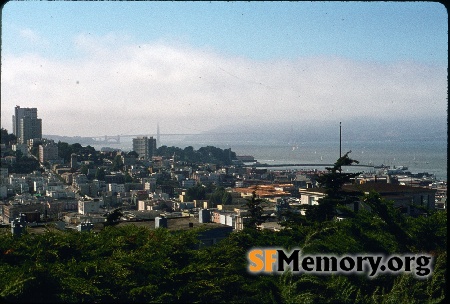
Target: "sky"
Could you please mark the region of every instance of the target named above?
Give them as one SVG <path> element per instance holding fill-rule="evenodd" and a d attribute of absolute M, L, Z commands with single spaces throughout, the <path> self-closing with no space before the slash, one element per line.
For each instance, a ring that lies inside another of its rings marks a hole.
<path fill-rule="evenodd" d="M 448 15 L 444 5 L 432 2 L 211 2 L 117 1 L 10 1 L 2 7 L 1 92 L 1 127 L 12 132 L 12 117 L 15 105 L 37 108 L 43 123 L 43 135 L 85 136 L 155 134 L 158 123 L 162 133 L 198 133 L 227 126 L 253 126 L 284 123 L 329 122 L 352 119 L 404 119 L 441 120 L 447 122 Z"/>

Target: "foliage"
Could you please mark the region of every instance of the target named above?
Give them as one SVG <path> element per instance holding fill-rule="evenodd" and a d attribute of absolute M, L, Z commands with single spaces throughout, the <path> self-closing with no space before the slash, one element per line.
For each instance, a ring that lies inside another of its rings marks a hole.
<path fill-rule="evenodd" d="M 321 198 L 316 206 L 308 206 L 306 214 L 308 220 L 313 221 L 319 221 L 321 222 L 332 219 L 341 212 L 347 215 L 352 214 L 345 205 L 357 203 L 358 197 L 350 194 L 343 191 L 342 186 L 351 181 L 351 179 L 359 175 L 359 173 L 342 173 L 342 166 L 358 163 L 356 160 L 350 159 L 348 155 L 351 150 L 337 160 L 333 167 L 327 167 L 328 173 L 322 175 L 317 177 L 317 181 L 321 187 L 325 189 L 325 197 Z"/>
<path fill-rule="evenodd" d="M 117 208 L 107 214 L 106 219 L 105 225 L 108 226 L 118 223 L 118 222 L 123 215 L 121 208 Z"/>
<path fill-rule="evenodd" d="M 95 179 L 103 181 L 105 180 L 106 172 L 105 168 L 103 167 L 98 167 L 95 174 Z M 87 174 L 87 167 L 86 170 L 82 169 L 81 168 L 81 173 L 86 174 Z M 83 173 L 84 172 L 86 173 Z"/>
<path fill-rule="evenodd" d="M 399 210 L 394 208 L 393 202 L 382 199 L 378 193 L 372 191 L 363 197 L 363 202 L 370 207 L 373 213 L 383 222 L 385 229 L 391 233 L 395 238 L 397 243 L 402 251 L 406 251 L 410 246 L 412 241 L 411 237 L 405 229 L 405 224 L 406 220 L 405 216 L 401 214 Z"/>
<path fill-rule="evenodd" d="M 32 157 L 24 157 L 20 151 L 16 151 L 16 162 L 12 164 L 6 164 L 2 163 L 2 167 L 7 167 L 9 172 L 11 173 L 26 174 L 32 173 L 34 171 L 40 170 L 40 165 L 38 160 Z"/>
<path fill-rule="evenodd" d="M 10 133 L 8 133 L 7 129 L 1 128 L 0 137 L 0 143 L 3 144 L 7 145 L 11 145 L 15 143 L 16 143 L 17 138 L 14 134 Z"/>
<path fill-rule="evenodd" d="M 222 204 L 225 205 L 230 205 L 232 201 L 232 197 L 230 193 L 227 191 L 226 191 L 224 187 L 216 187 L 209 197 L 209 201 L 214 205 Z"/>
<path fill-rule="evenodd" d="M 112 170 L 115 171 L 120 171 L 122 170 L 124 165 L 122 159 L 121 155 L 116 155 L 113 160 L 112 166 Z"/>
<path fill-rule="evenodd" d="M 176 161 L 181 161 L 189 163 L 211 163 L 221 165 L 228 165 L 232 163 L 232 160 L 236 159 L 236 153 L 231 151 L 231 149 L 225 149 L 223 150 L 219 148 L 211 146 L 202 147 L 196 151 L 191 145 L 183 149 L 176 147 L 172 147 L 162 146 L 157 149 L 156 154 L 160 156 L 171 157 L 175 156 Z"/>
<path fill-rule="evenodd" d="M 58 146 L 58 156 L 63 159 L 65 163 L 70 162 L 71 156 L 74 152 L 77 156 L 78 161 L 92 161 L 98 165 L 102 163 L 102 157 L 100 152 L 95 150 L 96 149 L 89 145 L 85 147 L 81 146 L 79 143 L 69 144 L 68 143 L 59 141 L 57 144 Z"/>
<path fill-rule="evenodd" d="M 154 230 L 135 226 L 109 226 L 98 233 L 63 232 L 50 230 L 43 234 L 27 233 L 16 239 L 8 233 L 0 234 L 0 296 L 7 302 L 68 302 L 160 302 L 183 303 L 189 302 L 294 303 L 338 302 L 344 303 L 415 302 L 441 302 L 445 297 L 446 249 L 441 243 L 428 245 L 435 256 L 434 273 L 427 279 L 420 280 L 408 275 L 385 275 L 370 279 L 363 276 L 292 274 L 288 272 L 282 275 L 252 275 L 247 272 L 246 254 L 252 247 L 300 247 L 311 253 L 316 252 L 353 253 L 376 252 L 396 253 L 400 248 L 395 246 L 395 236 L 385 228 L 385 223 L 370 212 L 363 212 L 355 217 L 340 222 L 334 221 L 320 223 L 316 226 L 302 226 L 277 232 L 248 229 L 234 233 L 214 246 L 195 249 L 196 235 L 199 230 L 171 231 L 162 228 Z M 432 215 L 439 238 L 446 238 L 446 212 L 438 212 Z M 405 224 L 413 239 L 419 234 L 419 228 L 429 222 L 423 218 L 410 218 Z M 424 252 L 422 248 L 417 248 L 418 252 Z"/>
<path fill-rule="evenodd" d="M 248 228 L 256 229 L 257 227 L 258 226 L 264 222 L 263 215 L 263 209 L 261 205 L 263 199 L 257 198 L 256 193 L 257 192 L 253 191 L 251 199 L 247 199 L 247 201 L 246 205 L 248 208 L 249 216 L 249 220 L 244 225 Z"/>
<path fill-rule="evenodd" d="M 187 199 L 187 201 L 199 200 L 203 200 L 206 199 L 206 188 L 202 185 L 198 183 L 194 186 L 187 189 L 186 193 Z"/>
<path fill-rule="evenodd" d="M 291 211 L 287 216 L 286 228 L 278 232 L 254 229 L 263 221 L 261 201 L 254 192 L 247 204 L 252 219 L 242 231 L 235 232 L 213 246 L 197 248 L 197 236 L 201 229 L 172 231 L 162 228 L 152 230 L 148 227 L 109 225 L 99 232 L 60 231 L 51 229 L 42 234 L 26 233 L 19 237 L 13 237 L 8 229 L 0 235 L 0 298 L 6 302 L 87 302 L 108 303 L 115 302 L 138 303 L 159 302 L 182 303 L 202 302 L 261 303 L 413 303 L 444 303 L 446 295 L 447 249 L 447 213 L 443 211 L 428 212 L 427 216 L 407 217 L 394 208 L 392 202 L 382 199 L 379 194 L 372 192 L 360 198 L 368 208 L 360 210 L 344 220 L 336 221 L 330 216 L 314 221 Z M 365 275 L 314 275 L 305 273 L 295 274 L 288 271 L 282 274 L 266 275 L 254 275 L 247 272 L 248 262 L 246 258 L 249 250 L 256 247 L 274 247 L 287 249 L 300 248 L 304 254 L 326 253 L 339 255 L 348 254 L 417 254 L 426 253 L 433 256 L 433 274 L 425 279 L 419 279 L 409 274 L 381 274 L 370 279 Z M 331 194 L 337 200 L 327 203 L 348 202 L 334 185 L 342 182 L 342 175 L 338 182 L 334 181 L 328 189 L 335 189 Z M 217 200 L 224 188 L 207 189 L 197 184 L 192 193 L 202 198 L 202 191 L 217 193 Z M 121 211 L 117 209 L 108 215 L 108 223 L 113 224 L 121 215 Z M 331 170 L 330 175 L 338 174 L 339 168 L 335 166 L 335 171 Z"/>

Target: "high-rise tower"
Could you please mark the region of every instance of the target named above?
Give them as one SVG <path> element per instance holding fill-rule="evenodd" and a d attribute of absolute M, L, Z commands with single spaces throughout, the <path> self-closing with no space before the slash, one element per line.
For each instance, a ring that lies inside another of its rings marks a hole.
<path fill-rule="evenodd" d="M 17 138 L 19 143 L 26 144 L 29 139 L 38 139 L 42 138 L 42 120 L 37 118 L 37 108 L 20 108 L 20 106 L 16 106 L 14 114 L 12 118 L 13 122 L 13 133 Z"/>
<path fill-rule="evenodd" d="M 142 158 L 146 160 L 151 159 L 154 154 L 156 151 L 156 141 L 157 140 L 152 137 L 136 137 L 138 138 L 133 138 L 133 151 L 135 151 L 139 156 L 139 158 Z"/>

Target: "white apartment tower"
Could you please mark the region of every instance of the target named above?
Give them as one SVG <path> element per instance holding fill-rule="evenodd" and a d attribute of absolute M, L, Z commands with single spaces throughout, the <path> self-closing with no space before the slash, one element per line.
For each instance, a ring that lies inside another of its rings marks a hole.
<path fill-rule="evenodd" d="M 157 140 L 152 137 L 140 137 L 136 138 L 133 138 L 133 151 L 137 153 L 139 157 L 139 158 L 147 160 L 150 159 L 155 154 L 156 150 L 156 141 Z"/>
<path fill-rule="evenodd" d="M 13 133 L 17 138 L 19 144 L 26 144 L 29 139 L 38 139 L 42 138 L 42 120 L 37 118 L 37 108 L 20 108 L 20 106 L 16 106 L 14 114 L 12 118 L 13 120 Z"/>

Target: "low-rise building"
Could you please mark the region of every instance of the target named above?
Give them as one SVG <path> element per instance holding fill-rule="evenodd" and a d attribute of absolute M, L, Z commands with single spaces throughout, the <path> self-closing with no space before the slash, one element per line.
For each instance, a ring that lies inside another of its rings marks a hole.
<path fill-rule="evenodd" d="M 400 185 L 385 183 L 372 183 L 368 183 L 347 185 L 343 185 L 343 190 L 349 193 L 358 194 L 362 195 L 367 194 L 371 191 L 375 191 L 383 198 L 394 202 L 394 206 L 400 209 L 404 213 L 410 215 L 417 215 L 421 213 L 414 205 L 424 207 L 434 211 L 435 207 L 435 196 L 436 190 L 418 187 L 412 187 L 404 185 Z M 299 190 L 301 197 L 300 201 L 302 205 L 317 205 L 320 198 L 325 197 L 325 190 L 322 188 L 313 188 L 311 189 L 301 189 Z M 363 202 L 359 202 L 359 207 L 368 208 Z M 348 207 L 353 208 L 353 205 Z"/>
<path fill-rule="evenodd" d="M 100 206 L 103 206 L 103 199 L 99 198 L 93 198 L 95 199 L 85 200 L 79 200 L 78 203 L 78 213 L 81 214 L 86 215 L 90 213 L 96 213 L 100 210 Z"/>

